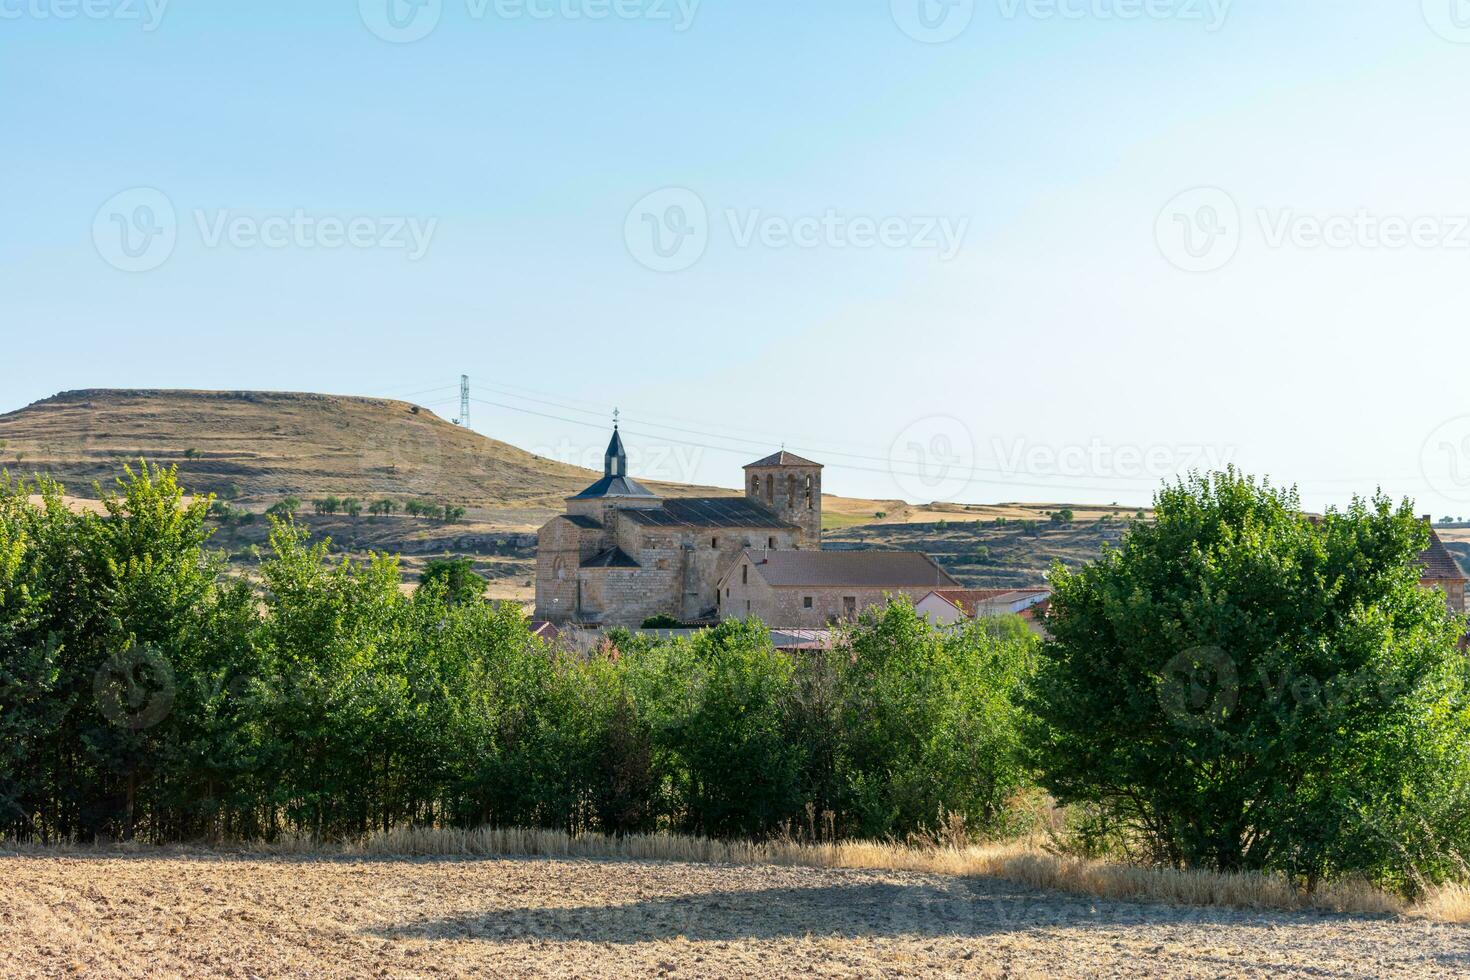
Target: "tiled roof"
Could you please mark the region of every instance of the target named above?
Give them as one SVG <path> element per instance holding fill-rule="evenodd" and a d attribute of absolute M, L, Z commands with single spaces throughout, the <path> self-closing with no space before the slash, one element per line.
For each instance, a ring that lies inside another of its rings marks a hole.
<path fill-rule="evenodd" d="M 1436 581 L 1467 581 L 1466 577 L 1453 556 L 1445 546 L 1435 530 L 1430 527 L 1430 545 L 1420 557 L 1424 570 L 1422 579 Z"/>
<path fill-rule="evenodd" d="M 581 568 L 607 568 L 630 569 L 642 568 L 638 562 L 628 555 L 620 548 L 614 547 L 582 563 Z"/>
<path fill-rule="evenodd" d="M 631 497 L 656 498 L 656 495 L 629 477 L 615 476 L 605 476 L 571 499 L 591 499 L 613 497 Z"/>
<path fill-rule="evenodd" d="M 838 552 L 802 551 L 746 551 L 757 572 L 769 585 L 777 587 L 932 588 L 958 588 L 959 584 L 927 555 L 917 552 L 887 552 L 865 551 Z"/>
<path fill-rule="evenodd" d="M 822 465 L 788 452 L 783 449 L 777 453 L 747 465 L 745 469 L 788 465 L 817 467 L 821 469 Z"/>
<path fill-rule="evenodd" d="M 569 521 L 580 528 L 588 530 L 599 530 L 603 529 L 603 525 L 598 521 L 590 517 L 579 515 L 562 515 L 564 519 Z"/>
<path fill-rule="evenodd" d="M 621 511 L 622 516 L 646 527 L 706 528 L 796 529 L 798 525 L 782 520 L 763 507 L 745 498 L 732 497 L 728 498 L 672 498 L 665 501 L 662 507 L 651 509 L 629 509 Z"/>

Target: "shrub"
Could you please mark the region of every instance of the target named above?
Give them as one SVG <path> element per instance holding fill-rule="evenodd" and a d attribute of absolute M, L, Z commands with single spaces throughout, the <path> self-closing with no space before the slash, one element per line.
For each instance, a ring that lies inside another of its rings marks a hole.
<path fill-rule="evenodd" d="M 1327 877 L 1360 874 L 1404 884 L 1443 873 L 1452 857 L 1444 843 L 1458 832 L 1446 814 L 1456 811 L 1467 736 L 1458 639 L 1464 625 L 1447 614 L 1443 596 L 1420 588 L 1418 556 L 1427 544 L 1427 530 L 1407 504 L 1395 508 L 1382 496 L 1314 521 L 1301 512 L 1297 497 L 1231 472 L 1187 480 L 1158 494 L 1154 523 L 1135 525 L 1121 548 L 1076 573 L 1057 566 L 1051 578 L 1054 591 L 1034 704 L 1038 720 L 1031 740 L 1042 783 L 1059 801 L 1093 807 L 1098 828 L 1153 860 L 1181 867 L 1282 871 L 1309 885 Z"/>

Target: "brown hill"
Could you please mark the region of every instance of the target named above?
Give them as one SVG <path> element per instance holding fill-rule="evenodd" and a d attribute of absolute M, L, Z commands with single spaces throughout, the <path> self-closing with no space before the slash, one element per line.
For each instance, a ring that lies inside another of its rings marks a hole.
<path fill-rule="evenodd" d="M 89 495 L 93 480 L 110 481 L 125 463 L 141 459 L 178 466 L 187 487 L 246 502 L 266 503 L 288 495 L 326 494 L 435 498 L 479 509 L 525 508 L 559 512 L 562 498 L 584 488 L 597 477 L 589 470 L 542 458 L 445 421 L 426 409 L 402 401 L 302 393 L 159 390 L 83 390 L 60 394 L 0 417 L 0 464 L 17 474 L 50 473 L 79 495 Z M 697 487 L 659 487 L 670 494 L 694 493 Z"/>

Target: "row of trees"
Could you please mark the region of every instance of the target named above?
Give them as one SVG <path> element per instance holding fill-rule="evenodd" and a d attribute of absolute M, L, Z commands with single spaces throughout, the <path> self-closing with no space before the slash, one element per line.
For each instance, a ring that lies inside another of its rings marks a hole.
<path fill-rule="evenodd" d="M 468 581 L 465 567 L 430 569 L 415 596 L 402 593 L 396 560 L 338 561 L 290 521 L 276 521 L 257 587 L 231 578 L 206 546 L 208 501 L 187 503 L 171 472 L 144 468 L 105 501 L 107 517 L 68 512 L 55 485 L 4 488 L 0 510 L 0 823 L 8 837 L 43 840 L 120 836 L 165 841 L 202 837 L 349 836 L 404 823 L 533 825 L 616 832 L 661 828 L 711 835 L 766 835 L 823 814 L 832 833 L 860 836 L 902 835 L 951 808 L 983 827 L 997 827 L 1021 778 L 1013 690 L 1030 671 L 1036 643 L 1019 623 L 937 635 L 907 607 L 897 607 L 855 629 L 849 650 L 797 661 L 772 649 L 766 630 L 733 622 L 685 643 L 643 644 L 623 635 L 612 653 L 587 658 L 546 649 L 530 635 L 521 613 L 450 591 Z M 40 489 L 42 506 L 26 503 L 27 489 Z"/>
<path fill-rule="evenodd" d="M 1066 808 L 1080 848 L 1178 867 L 1282 871 L 1305 883 L 1358 874 L 1407 889 L 1467 873 L 1470 827 L 1470 712 L 1459 620 L 1416 581 L 1428 530 L 1409 508 L 1376 498 L 1315 520 L 1304 515 L 1295 496 L 1229 473 L 1191 479 L 1160 494 L 1154 522 L 1135 526 L 1120 548 L 1078 572 L 1054 571 L 1049 640 L 1041 644 L 1015 619 L 938 632 L 904 603 L 867 613 L 832 652 L 790 657 L 773 650 L 763 627 L 730 622 L 685 641 L 649 642 L 622 633 L 603 654 L 581 657 L 542 647 L 517 611 L 481 601 L 472 568 L 462 562 L 429 569 L 416 595 L 403 595 L 396 560 L 338 561 L 289 520 L 275 522 L 259 587 L 230 577 L 207 548 L 207 499 L 187 503 L 171 472 L 144 468 L 105 500 L 106 516 L 70 513 L 55 485 L 0 487 L 0 826 L 9 837 L 46 840 L 113 834 L 162 841 L 199 837 L 348 836 L 408 822 L 445 825 L 520 824 L 615 832 L 655 829 L 757 837 L 820 821 L 839 837 L 903 836 L 953 811 L 984 832 L 1004 832 L 1016 794 L 1036 786 Z"/>
<path fill-rule="evenodd" d="M 312 507 L 317 515 L 326 516 L 342 513 L 355 518 L 365 511 L 373 517 L 390 516 L 400 511 L 400 503 L 387 497 L 365 504 L 361 498 L 329 495 L 312 501 Z M 427 518 L 449 524 L 460 523 L 468 513 L 465 507 L 446 503 L 415 499 L 402 503 L 401 508 L 408 516 Z M 299 497 L 287 496 L 266 510 L 267 516 L 285 519 L 294 518 L 304 505 Z M 215 515 L 227 517 L 241 512 L 216 507 Z"/>

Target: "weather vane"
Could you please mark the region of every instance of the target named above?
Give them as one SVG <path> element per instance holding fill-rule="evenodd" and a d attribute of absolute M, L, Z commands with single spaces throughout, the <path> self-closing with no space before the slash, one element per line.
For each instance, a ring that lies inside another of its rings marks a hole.
<path fill-rule="evenodd" d="M 615 407 L 613 414 L 614 424 L 616 430 L 619 427 L 620 409 Z"/>

